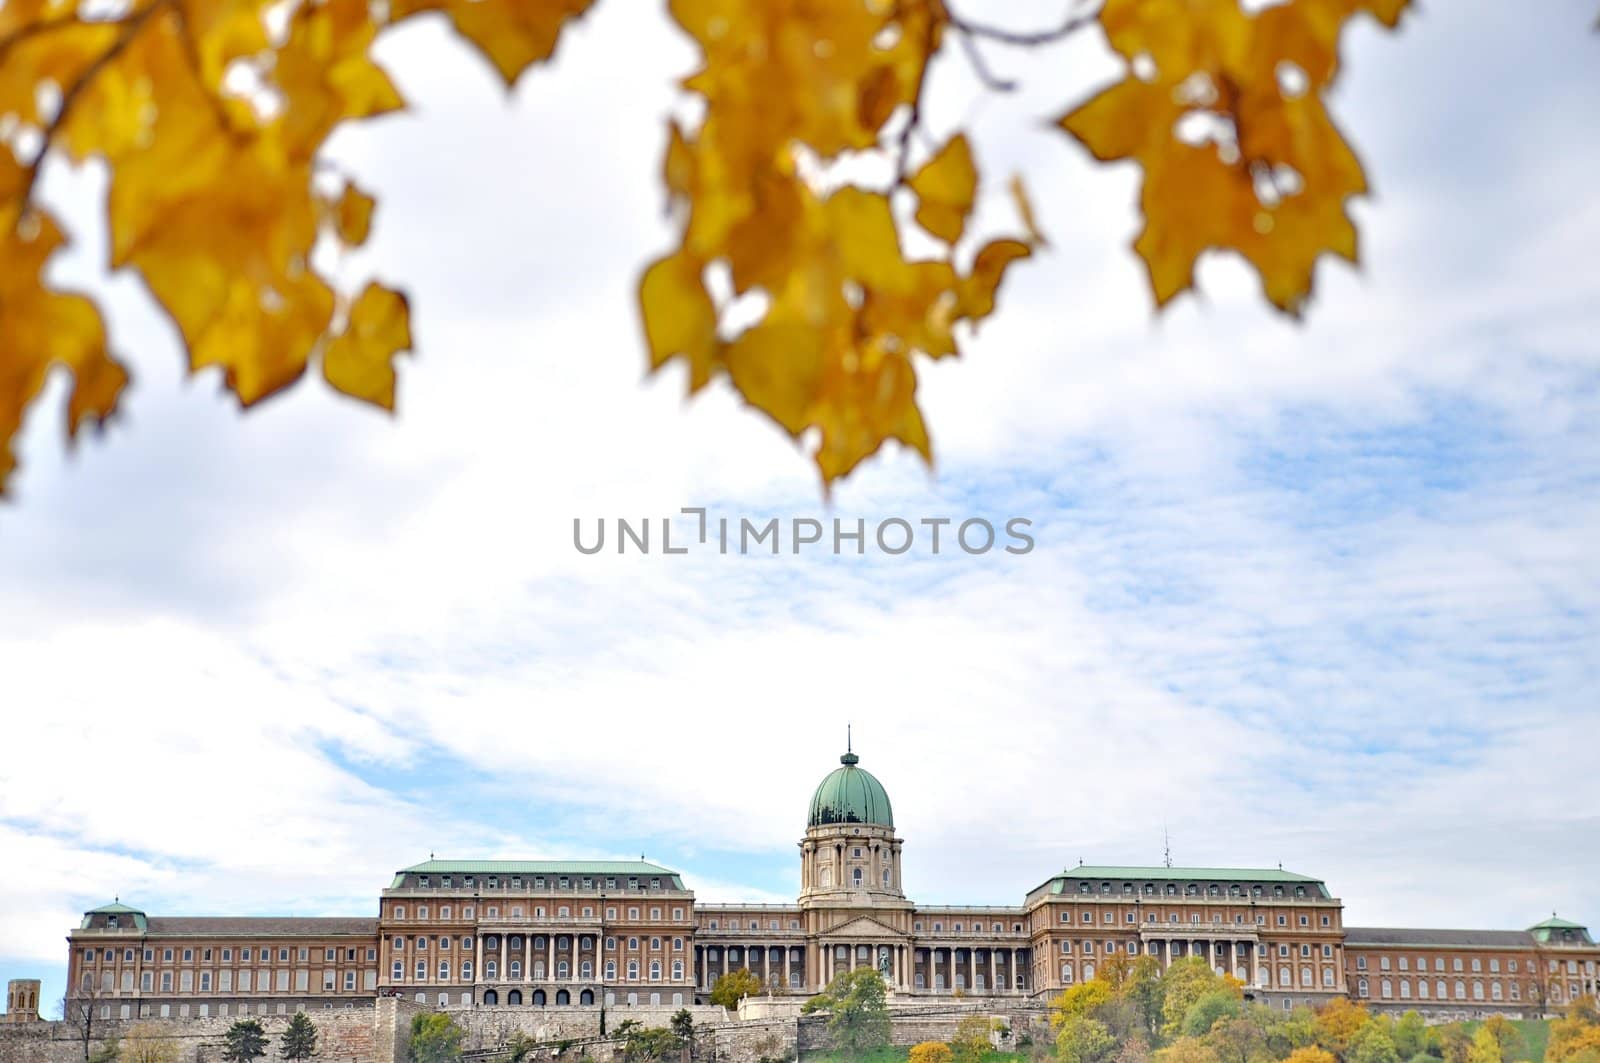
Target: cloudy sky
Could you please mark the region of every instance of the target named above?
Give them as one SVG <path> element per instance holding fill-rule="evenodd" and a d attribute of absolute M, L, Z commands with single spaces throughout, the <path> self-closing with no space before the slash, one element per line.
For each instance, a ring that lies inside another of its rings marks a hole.
<path fill-rule="evenodd" d="M 1153 320 L 1131 240 L 1135 172 L 1097 166 L 1043 123 L 1114 73 L 1095 36 L 1045 54 L 993 54 L 1026 88 L 1007 99 L 978 93 L 957 57 L 936 70 L 935 130 L 969 127 L 990 167 L 980 223 L 1010 224 L 1002 177 L 1023 170 L 1054 250 L 1016 271 L 965 360 L 924 372 L 922 393 L 940 459 L 934 475 L 899 453 L 871 462 L 824 505 L 810 464 L 779 432 L 720 390 L 686 403 L 678 373 L 647 379 L 632 295 L 638 268 L 672 239 L 656 179 L 663 123 L 694 54 L 648 5 L 607 0 L 508 101 L 483 63 L 425 21 L 396 34 L 380 51 L 414 109 L 335 140 L 336 155 L 382 198 L 373 244 L 341 267 L 352 283 L 374 273 L 411 291 L 420 355 L 406 366 L 397 420 L 333 398 L 314 382 L 241 417 L 210 376 L 184 379 L 173 334 L 130 279 L 103 277 L 97 172 L 52 171 L 45 187 L 82 237 L 59 275 L 102 291 L 139 376 L 120 424 L 68 457 L 59 448 L 61 380 L 27 425 L 15 501 L 0 510 L 0 853 L 0 977 L 44 976 L 47 1000 L 60 996 L 65 934 L 84 909 L 117 896 L 158 913 L 368 914 L 395 868 L 439 856 L 639 856 L 679 868 L 705 899 L 792 899 L 807 798 L 854 726 L 857 750 L 893 796 L 910 894 L 927 902 L 1012 903 L 1063 864 L 1159 862 L 1166 828 L 1178 863 L 1283 866 L 1326 878 L 1352 924 L 1524 927 L 1551 912 L 1600 924 L 1600 374 L 1599 46 L 1592 2 L 1429 4 L 1395 37 L 1355 28 L 1333 107 L 1363 155 L 1377 195 L 1358 206 L 1365 268 L 1325 265 L 1307 324 L 1277 321 L 1238 262 L 1218 257 L 1200 271 L 1206 293 Z M 1028 555 L 584 557 L 572 548 L 573 519 L 666 517 L 689 505 L 737 518 L 1029 517 L 1038 546 Z M 1013 4 L 1004 14 L 1019 27 L 1053 22 L 1059 3 Z"/>

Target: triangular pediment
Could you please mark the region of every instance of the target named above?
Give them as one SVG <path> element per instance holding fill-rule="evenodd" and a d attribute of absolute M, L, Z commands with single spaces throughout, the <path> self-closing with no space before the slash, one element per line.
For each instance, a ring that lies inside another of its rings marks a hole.
<path fill-rule="evenodd" d="M 909 935 L 905 932 L 894 928 L 870 916 L 862 915 L 820 933 L 821 940 L 842 939 L 859 939 L 864 938 L 881 939 L 886 937 L 909 940 Z"/>

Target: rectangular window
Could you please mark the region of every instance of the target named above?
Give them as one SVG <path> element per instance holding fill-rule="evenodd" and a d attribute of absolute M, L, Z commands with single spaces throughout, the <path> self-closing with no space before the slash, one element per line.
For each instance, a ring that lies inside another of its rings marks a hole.
<path fill-rule="evenodd" d="M 309 986 L 309 971 L 303 968 L 295 971 L 295 990 L 298 992 L 306 992 Z"/>

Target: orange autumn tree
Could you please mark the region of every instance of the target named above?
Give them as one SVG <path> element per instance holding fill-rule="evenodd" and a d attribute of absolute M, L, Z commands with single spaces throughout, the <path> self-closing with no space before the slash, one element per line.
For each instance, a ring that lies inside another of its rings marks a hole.
<path fill-rule="evenodd" d="M 701 61 L 682 88 L 702 105 L 692 126 L 668 125 L 661 179 L 677 211 L 677 246 L 641 272 L 639 306 L 650 366 L 684 363 L 691 393 L 721 378 L 809 448 L 827 485 L 893 439 L 931 461 L 929 433 L 915 398 L 920 362 L 959 355 L 963 338 L 993 313 L 1007 272 L 1043 245 L 1020 179 L 1008 181 L 1016 207 L 1013 235 L 978 243 L 967 228 L 984 169 L 965 133 L 924 148 L 918 136 L 934 58 L 957 48 L 990 90 L 1008 87 L 997 65 L 1009 49 L 1042 47 L 1096 29 L 1124 64 L 1122 79 L 1060 115 L 1058 126 L 1100 161 L 1132 160 L 1141 167 L 1143 228 L 1135 243 L 1158 308 L 1193 286 L 1195 261 L 1208 250 L 1234 250 L 1257 270 L 1266 302 L 1285 315 L 1302 313 L 1324 254 L 1357 262 L 1357 236 L 1346 205 L 1368 187 L 1360 163 L 1326 111 L 1323 95 L 1338 75 L 1341 31 L 1357 15 L 1396 26 L 1407 0 L 1289 0 L 1249 14 L 1237 0 L 1105 0 L 1035 32 L 1005 29 L 977 20 L 985 5 L 947 0 L 668 0 L 671 19 L 699 45 Z M 552 57 L 563 33 L 595 0 L 0 0 L 0 365 L 0 493 L 15 469 L 11 443 L 53 368 L 72 374 L 65 428 L 70 440 L 115 414 L 130 376 L 91 297 L 54 290 L 45 273 L 67 235 L 36 197 L 40 168 L 52 155 L 107 168 L 110 267 L 135 273 L 176 326 L 193 372 L 214 367 L 246 408 L 294 384 L 313 364 L 338 392 L 393 410 L 397 356 L 411 348 L 407 296 L 378 283 L 343 292 L 313 264 L 319 245 L 360 246 L 373 224 L 374 198 L 347 179 L 328 182 L 322 149 L 334 128 L 403 109 L 405 101 L 371 50 L 389 28 L 415 17 L 445 18 L 512 86 L 529 67 Z M 866 156 L 885 159 L 888 178 L 876 184 L 839 182 L 833 164 Z M 904 225 L 920 228 L 940 251 L 916 258 L 906 252 Z"/>

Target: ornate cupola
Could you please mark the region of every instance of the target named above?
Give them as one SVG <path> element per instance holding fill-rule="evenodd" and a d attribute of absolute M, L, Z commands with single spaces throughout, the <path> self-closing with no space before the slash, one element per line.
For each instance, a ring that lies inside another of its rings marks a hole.
<path fill-rule="evenodd" d="M 866 904 L 904 902 L 900 863 L 902 840 L 895 837 L 892 805 L 885 789 L 875 776 L 860 766 L 847 735 L 847 752 L 840 757 L 840 764 L 819 783 L 810 801 L 806 834 L 800 845 L 802 853 L 801 905 Z"/>

